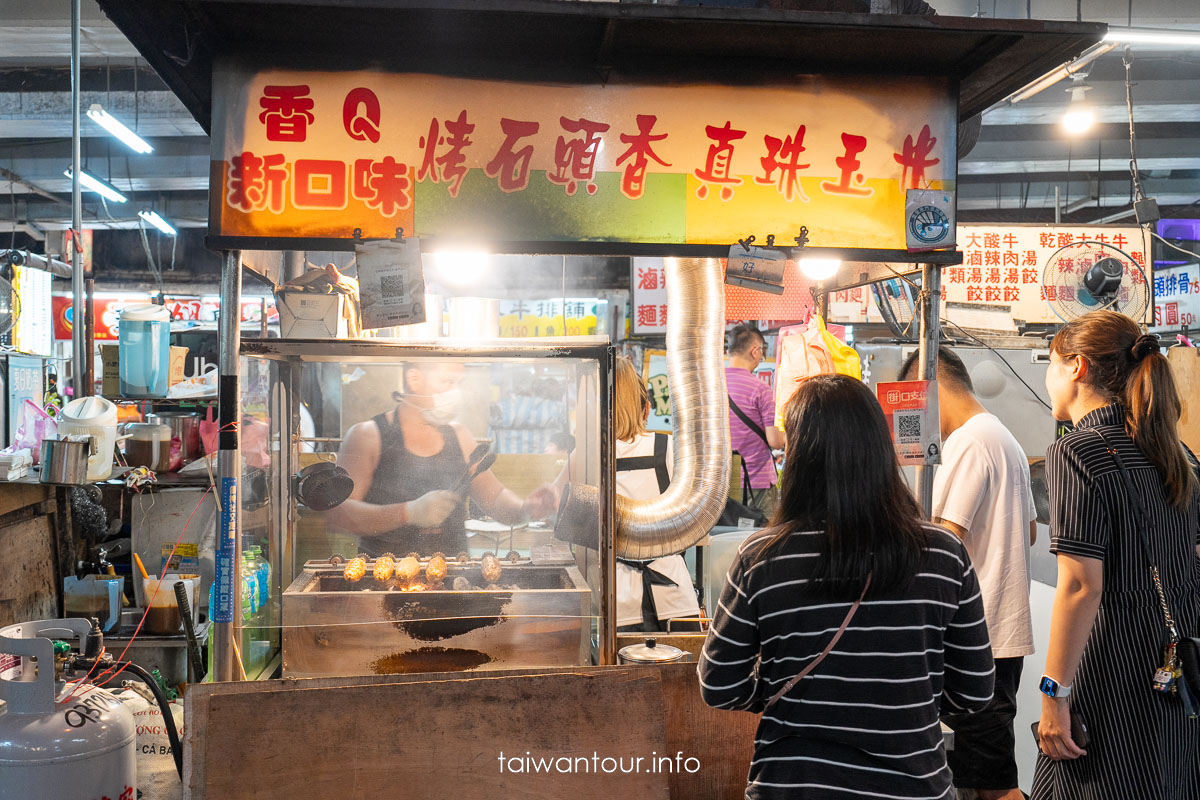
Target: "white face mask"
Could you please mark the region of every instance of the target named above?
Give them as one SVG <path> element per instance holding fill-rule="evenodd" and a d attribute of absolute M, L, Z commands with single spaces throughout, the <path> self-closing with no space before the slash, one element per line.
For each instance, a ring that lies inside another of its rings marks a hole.
<path fill-rule="evenodd" d="M 422 413 L 427 421 L 435 425 L 447 424 L 456 418 L 461 404 L 461 390 L 456 388 L 430 396 L 433 402 L 433 407 L 422 409 Z"/>

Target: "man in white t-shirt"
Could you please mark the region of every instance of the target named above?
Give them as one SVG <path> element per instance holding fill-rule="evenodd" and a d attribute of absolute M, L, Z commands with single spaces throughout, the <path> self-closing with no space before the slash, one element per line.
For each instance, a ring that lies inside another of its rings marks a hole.
<path fill-rule="evenodd" d="M 1037 533 L 1028 459 L 1012 433 L 976 399 L 968 370 L 954 351 L 942 346 L 938 352 L 938 397 L 943 441 L 942 460 L 934 479 L 932 519 L 964 539 L 981 586 L 987 625 L 996 665 L 996 681 L 994 699 L 984 710 L 972 715 L 945 715 L 942 720 L 955 731 L 955 749 L 947 754 L 957 789 L 973 789 L 981 800 L 1021 800 L 1014 754 L 1015 741 L 1014 718 L 1023 657 L 1034 652 L 1029 596 L 1029 549 Z M 900 380 L 915 378 L 917 353 L 912 354 L 901 369 Z"/>

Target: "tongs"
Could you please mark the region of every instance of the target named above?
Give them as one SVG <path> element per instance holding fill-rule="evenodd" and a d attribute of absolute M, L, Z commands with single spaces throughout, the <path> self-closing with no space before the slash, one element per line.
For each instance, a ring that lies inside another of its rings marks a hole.
<path fill-rule="evenodd" d="M 470 455 L 465 473 L 451 489 L 455 494 L 464 495 L 469 489 L 470 485 L 477 476 L 491 468 L 496 460 L 496 454 L 491 451 L 491 442 L 482 442 L 474 449 Z"/>

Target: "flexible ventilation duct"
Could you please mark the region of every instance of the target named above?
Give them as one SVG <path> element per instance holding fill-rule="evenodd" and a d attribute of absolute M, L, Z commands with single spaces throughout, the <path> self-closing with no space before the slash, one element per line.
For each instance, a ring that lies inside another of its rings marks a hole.
<path fill-rule="evenodd" d="M 643 560 L 678 553 L 696 543 L 714 526 L 724 507 L 728 493 L 730 443 L 723 348 L 725 316 L 723 269 L 720 259 L 666 259 L 666 275 L 670 304 L 667 335 L 667 367 L 674 422 L 672 479 L 668 491 L 653 500 L 637 501 L 618 495 L 616 501 L 615 553 L 620 557 Z"/>

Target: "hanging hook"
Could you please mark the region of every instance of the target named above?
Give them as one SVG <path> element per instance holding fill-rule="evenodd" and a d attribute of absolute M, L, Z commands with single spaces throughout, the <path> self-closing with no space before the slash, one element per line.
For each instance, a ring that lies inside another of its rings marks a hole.
<path fill-rule="evenodd" d="M 362 234 L 362 228 L 357 227 L 353 229 L 352 236 L 356 243 L 360 243 L 363 237 Z"/>
<path fill-rule="evenodd" d="M 399 241 L 404 238 L 404 227 L 395 227 L 395 240 Z"/>
<path fill-rule="evenodd" d="M 797 237 L 793 237 L 797 247 L 802 248 L 809 242 L 808 229 L 806 226 L 801 226 L 800 233 Z"/>
<path fill-rule="evenodd" d="M 750 252 L 750 246 L 756 241 L 756 237 L 752 234 L 744 239 L 739 239 L 737 244 L 741 245 L 746 252 Z"/>
<path fill-rule="evenodd" d="M 768 234 L 766 240 L 766 247 L 771 248 L 775 246 L 775 234 Z"/>

